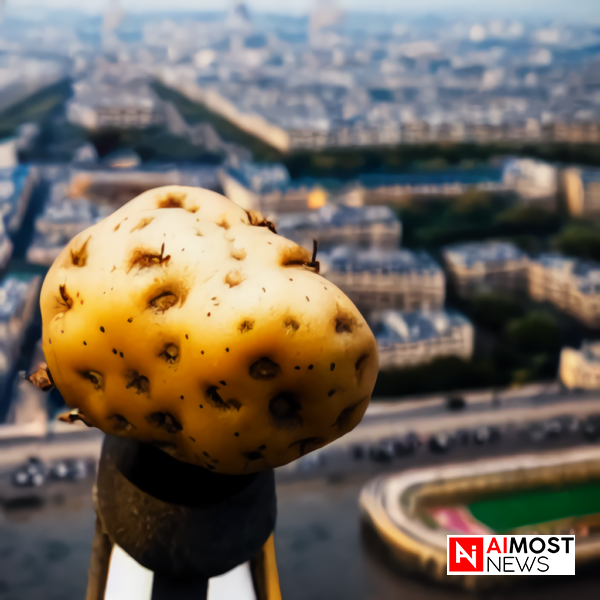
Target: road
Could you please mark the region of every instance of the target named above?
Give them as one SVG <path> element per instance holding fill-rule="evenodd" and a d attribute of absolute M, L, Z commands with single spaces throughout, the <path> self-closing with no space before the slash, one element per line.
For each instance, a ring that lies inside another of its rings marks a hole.
<path fill-rule="evenodd" d="M 580 432 L 570 432 L 557 439 L 535 444 L 517 428 L 496 444 L 458 447 L 448 454 L 437 455 L 422 447 L 414 456 L 397 459 L 389 465 L 380 465 L 367 459 L 357 462 L 350 459 L 346 446 L 340 444 L 331 446 L 325 467 L 298 472 L 282 469 L 277 473 L 279 508 L 276 543 L 284 600 L 450 600 L 475 598 L 459 590 L 442 588 L 401 573 L 379 557 L 377 544 L 361 533 L 358 504 L 358 496 L 363 485 L 377 474 L 428 465 L 471 460 L 474 455 L 481 457 L 517 454 L 524 451 L 552 449 L 582 444 Z M 40 499 L 27 503 L 13 501 L 0 508 L 0 600 L 79 600 L 84 597 L 94 520 L 90 481 L 77 484 L 58 483 L 44 490 Z M 600 401 L 592 394 L 565 396 L 549 387 L 518 396 L 506 394 L 499 404 L 484 394 L 467 396 L 467 409 L 458 413 L 449 413 L 442 398 L 398 403 L 372 404 L 364 421 L 351 435 L 359 436 L 349 442 L 374 440 L 391 427 L 393 431 L 411 430 L 434 431 L 465 424 L 468 418 L 481 425 L 502 416 L 520 424 L 525 414 L 536 420 L 555 414 L 600 412 Z M 14 465 L 32 454 L 54 459 L 98 454 L 102 436 L 84 429 L 68 434 L 57 435 L 44 441 L 31 436 L 15 443 L 0 435 L 0 498 L 9 484 L 7 476 Z M 538 578 L 534 585 L 526 585 L 510 592 L 511 600 L 562 599 L 569 594 L 576 594 L 579 600 L 596 599 L 600 588 L 600 574 L 579 573 L 575 578 Z M 486 600 L 498 600 L 507 596 L 498 592 L 485 595 Z"/>

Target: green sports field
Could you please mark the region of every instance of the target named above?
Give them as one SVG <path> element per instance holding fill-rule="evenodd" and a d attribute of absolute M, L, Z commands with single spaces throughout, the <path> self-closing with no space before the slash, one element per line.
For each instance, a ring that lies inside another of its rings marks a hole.
<path fill-rule="evenodd" d="M 521 492 L 471 503 L 468 507 L 473 516 L 479 521 L 497 533 L 503 533 L 521 527 L 587 515 L 600 513 L 600 481 L 594 481 L 579 485 L 561 489 L 547 488 Z"/>

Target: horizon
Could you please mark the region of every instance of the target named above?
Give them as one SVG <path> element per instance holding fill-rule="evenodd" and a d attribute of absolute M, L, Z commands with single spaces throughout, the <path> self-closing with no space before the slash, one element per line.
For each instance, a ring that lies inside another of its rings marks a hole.
<path fill-rule="evenodd" d="M 435 16 L 508 19 L 513 18 L 536 18 L 576 20 L 585 19 L 600 22 L 600 11 L 597 7 L 597 0 L 579 0 L 567 4 L 560 0 L 529 0 L 525 2 L 517 0 L 490 0 L 483 8 L 477 0 L 422 0 L 417 5 L 406 2 L 401 7 L 396 0 L 372 0 L 368 5 L 368 10 L 364 10 L 362 0 L 338 0 L 329 4 L 351 13 L 359 13 L 375 15 L 388 15 L 400 18 L 404 17 Z M 38 11 L 69 11 L 92 15 L 103 14 L 111 5 L 133 14 L 204 13 L 216 13 L 230 10 L 236 3 L 229 0 L 223 0 L 216 2 L 199 2 L 195 0 L 170 0 L 167 10 L 162 0 L 123 0 L 116 2 L 108 0 L 88 0 L 84 6 L 77 0 L 19 0 L 17 7 L 14 0 L 6 0 L 6 16 L 11 16 L 40 18 Z M 244 3 L 252 11 L 258 13 L 299 17 L 308 15 L 317 4 L 314 0 L 290 0 L 284 7 L 276 0 L 251 0 Z M 36 15 L 27 15 L 28 11 L 34 11 Z"/>

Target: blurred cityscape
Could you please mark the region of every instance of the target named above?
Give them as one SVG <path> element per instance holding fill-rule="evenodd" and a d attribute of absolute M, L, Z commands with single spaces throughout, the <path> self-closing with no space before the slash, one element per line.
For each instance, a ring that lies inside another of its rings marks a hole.
<path fill-rule="evenodd" d="M 545 17 L 483 19 L 441 14 L 409 17 L 354 13 L 323 1 L 302 17 L 262 13 L 240 3 L 210 12 L 130 13 L 111 2 L 101 15 L 90 16 L 73 10 L 28 9 L 0 1 L 0 553 L 10 569 L 0 568 L 0 598 L 82 598 L 93 525 L 90 491 L 103 435 L 54 421 L 64 404 L 57 390 L 43 395 L 23 378 L 43 361 L 38 295 L 46 271 L 70 239 L 147 189 L 174 183 L 215 189 L 246 209 L 259 210 L 277 225 L 278 232 L 311 250 L 316 239 L 322 274 L 347 294 L 365 316 L 378 340 L 381 370 L 364 423 L 343 439 L 278 471 L 280 514 L 277 545 L 284 598 L 386 598 L 437 599 L 470 597 L 474 584 L 462 580 L 463 592 L 445 588 L 444 533 L 574 531 L 582 540 L 582 556 L 600 558 L 600 339 L 600 19 L 560 21 Z M 522 507 L 514 519 L 494 520 L 508 504 L 484 505 L 477 497 L 454 500 L 453 482 L 469 476 L 473 487 L 490 487 L 498 473 L 511 483 L 502 491 Z M 597 598 L 598 579 L 582 561 L 575 581 L 516 588 L 514 598 L 558 598 L 575 589 L 582 598 Z M 550 491 L 545 496 L 546 516 L 537 518 L 527 490 L 545 490 L 554 482 L 544 474 L 549 467 L 571 498 L 560 510 Z M 410 507 L 390 525 L 383 496 L 402 488 L 415 495 Z M 54 522 L 40 546 L 29 528 L 20 528 L 19 513 L 40 530 L 43 512 Z M 392 527 L 403 530 L 407 548 L 389 547 Z M 57 542 L 76 510 L 79 529 L 64 542 Z M 439 498 L 429 490 L 439 478 L 447 487 Z M 423 527 L 437 533 L 423 538 Z"/>

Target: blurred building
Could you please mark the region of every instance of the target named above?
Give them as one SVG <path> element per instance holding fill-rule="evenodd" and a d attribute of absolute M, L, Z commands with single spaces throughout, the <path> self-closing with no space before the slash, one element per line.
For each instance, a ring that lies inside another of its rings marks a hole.
<path fill-rule="evenodd" d="M 558 169 L 552 165 L 541 161 L 529 159 L 511 159 L 505 163 L 503 174 L 503 181 L 507 188 L 514 191 L 525 203 L 544 207 L 550 209 L 556 209 L 558 186 Z"/>
<path fill-rule="evenodd" d="M 372 326 L 378 345 L 380 368 L 384 369 L 409 367 L 430 362 L 437 358 L 455 356 L 468 361 L 473 354 L 474 327 L 469 320 L 457 312 L 446 310 L 436 311 L 418 311 L 407 313 L 396 311 L 383 311 L 372 315 Z"/>
<path fill-rule="evenodd" d="M 11 233 L 15 232 L 20 229 L 23 219 L 28 207 L 32 194 L 39 179 L 37 170 L 25 165 L 19 165 L 12 168 L 0 169 L 0 214 L 7 230 Z"/>
<path fill-rule="evenodd" d="M 339 204 L 328 204 L 317 210 L 298 213 L 284 214 L 276 219 L 278 233 L 283 236 L 311 249 L 313 240 L 317 240 L 322 251 L 327 252 L 340 245 L 345 245 L 364 249 L 372 247 L 388 250 L 399 248 L 401 236 L 401 223 L 393 210 L 385 206 L 351 207 Z"/>
<path fill-rule="evenodd" d="M 147 190 L 168 185 L 186 185 L 212 189 L 217 185 L 216 170 L 211 168 L 180 169 L 170 165 L 160 167 L 107 168 L 100 165 L 95 168 L 80 169 L 74 168 L 65 174 L 61 173 L 51 187 L 42 213 L 35 220 L 33 240 L 27 251 L 27 261 L 38 264 L 50 265 L 74 236 L 109 215 L 129 201 Z"/>
<path fill-rule="evenodd" d="M 444 306 L 445 290 L 445 278 L 442 269 L 427 253 L 407 250 L 385 250 L 374 248 L 367 250 L 358 250 L 349 246 L 342 246 L 336 248 L 322 259 L 326 268 L 325 276 L 345 293 L 366 317 L 373 311 L 388 309 L 411 311 L 422 309 L 440 309 Z"/>
<path fill-rule="evenodd" d="M 579 350 L 567 347 L 562 349 L 560 357 L 559 376 L 562 383 L 569 389 L 600 389 L 600 342 L 584 342 Z"/>
<path fill-rule="evenodd" d="M 219 178 L 225 194 L 228 198 L 246 210 L 257 210 L 267 215 L 310 210 L 323 207 L 327 200 L 327 193 L 317 181 L 311 180 L 300 180 L 292 181 L 286 167 L 281 164 L 258 164 L 243 161 L 236 166 L 227 166 L 219 171 Z"/>
<path fill-rule="evenodd" d="M 568 211 L 571 215 L 576 217 L 597 216 L 600 214 L 600 169 L 592 169 L 568 168 L 563 171 L 563 177 L 565 193 Z"/>
<path fill-rule="evenodd" d="M 470 297 L 482 291 L 524 291 L 527 286 L 527 281 L 529 257 L 513 244 L 500 242 L 475 242 L 470 243 L 451 245 L 444 248 L 443 254 L 448 274 L 459 295 L 463 297 Z"/>
<path fill-rule="evenodd" d="M 541 302 L 547 301 L 552 303 L 562 310 L 570 314 L 591 328 L 600 328 L 600 264 L 569 258 L 556 254 L 544 254 L 530 261 L 529 272 L 529 293 L 534 300 Z"/>
<path fill-rule="evenodd" d="M 41 283 L 41 277 L 31 277 L 25 278 L 10 276 L 3 280 L 0 286 L 0 405 L 0 415 L 3 413 L 10 394 L 6 388 L 11 372 L 14 368 L 19 355 L 23 338 L 36 310 Z"/>
<path fill-rule="evenodd" d="M 148 76 L 138 66 L 127 63 L 113 63 L 99 58 L 96 67 L 87 77 L 73 84 L 74 95 L 66 105 L 67 118 L 70 122 L 90 131 L 129 129 L 144 129 L 165 123 L 166 117 L 164 104 L 150 86 Z"/>
<path fill-rule="evenodd" d="M 477 168 L 475 169 L 451 169 L 439 171 L 393 174 L 368 174 L 359 176 L 357 180 L 350 184 L 341 192 L 341 196 L 350 195 L 352 205 L 369 204 L 375 205 L 398 204 L 413 199 L 420 199 L 458 196 L 471 189 L 493 193 L 506 192 L 507 186 L 503 179 L 503 171 L 499 168 Z"/>
<path fill-rule="evenodd" d="M 51 265 L 63 249 L 73 237 L 95 223 L 99 217 L 98 209 L 91 200 L 84 198 L 73 199 L 70 195 L 68 181 L 54 183 L 50 188 L 49 197 L 43 211 L 35 220 L 33 239 L 27 250 L 27 260 L 33 264 Z"/>

